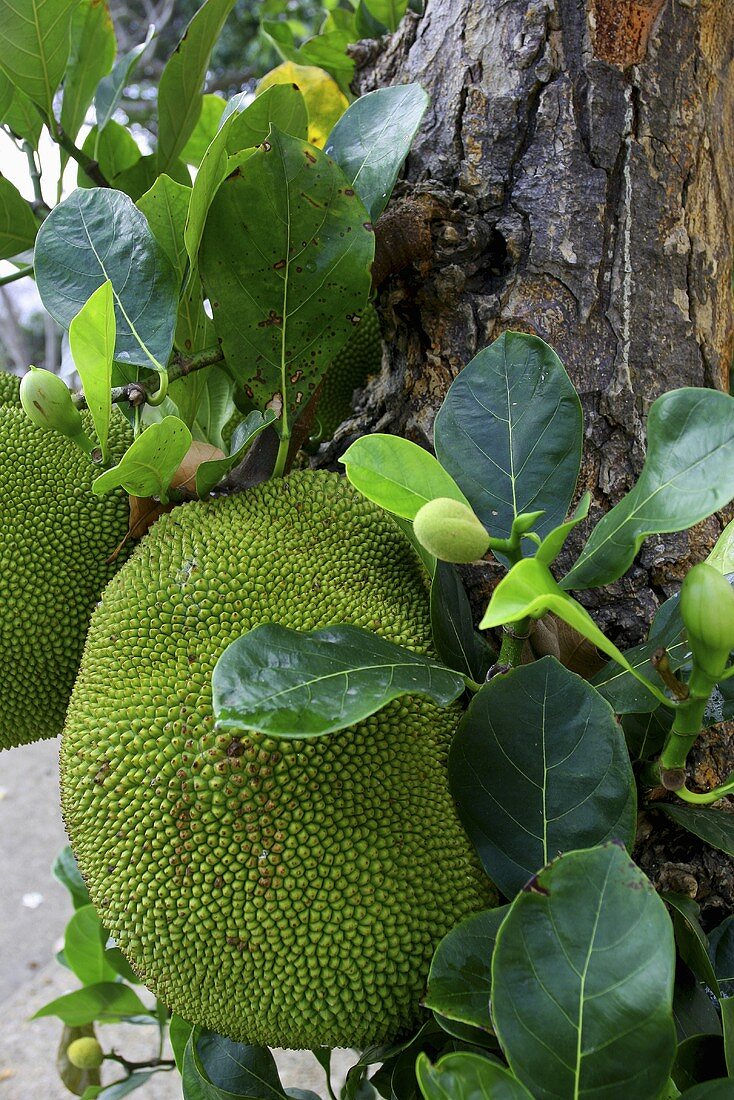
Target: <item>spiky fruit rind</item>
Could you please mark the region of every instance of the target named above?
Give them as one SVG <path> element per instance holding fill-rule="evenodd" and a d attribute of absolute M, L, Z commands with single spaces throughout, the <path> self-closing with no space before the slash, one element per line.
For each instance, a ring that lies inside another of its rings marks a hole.
<path fill-rule="evenodd" d="M 329 367 L 323 382 L 317 412 L 321 439 L 331 439 L 337 429 L 351 414 L 354 391 L 364 386 L 369 376 L 380 369 L 382 358 L 382 347 L 379 317 L 373 305 L 368 304 L 361 320 L 354 333 Z"/>
<path fill-rule="evenodd" d="M 482 558 L 489 548 L 490 538 L 487 532 L 470 507 L 457 500 L 449 498 L 436 498 L 428 502 L 419 509 L 414 519 L 414 533 L 421 545 L 440 560 L 457 563 L 468 563 Z"/>
<path fill-rule="evenodd" d="M 107 590 L 92 623 L 62 742 L 62 806 L 72 844 L 100 917 L 146 985 L 170 1008 L 187 1019 L 246 1043 L 288 1047 L 363 1046 L 389 1039 L 416 1022 L 433 948 L 457 920 L 495 901 L 457 818 L 447 785 L 446 758 L 459 713 L 410 696 L 348 730 L 312 741 L 279 741 L 254 733 L 217 733 L 211 709 L 211 673 L 220 654 L 235 637 L 267 621 L 306 631 L 334 623 L 353 623 L 423 653 L 431 651 L 426 576 L 396 523 L 334 474 L 304 472 L 230 498 L 182 506 L 160 520 Z"/>
<path fill-rule="evenodd" d="M 19 406 L 20 402 L 19 390 L 20 386 L 20 377 L 5 371 L 0 371 L 0 406 L 9 405 Z"/>
<path fill-rule="evenodd" d="M 103 588 L 125 558 L 112 563 L 107 560 L 123 538 L 128 526 L 128 497 L 118 491 L 99 498 L 90 491 L 94 470 L 88 458 L 68 439 L 55 432 L 40 432 L 29 420 L 20 407 L 0 406 L 0 651 L 0 749 L 59 735 L 81 656 L 89 618 Z M 122 415 L 114 416 L 111 427 L 112 450 L 120 456 L 132 438 Z"/>
<path fill-rule="evenodd" d="M 69 1062 L 74 1066 L 80 1069 L 90 1070 L 99 1068 L 104 1060 L 104 1054 L 101 1046 L 96 1038 L 90 1037 L 82 1037 L 71 1042 L 66 1051 Z"/>

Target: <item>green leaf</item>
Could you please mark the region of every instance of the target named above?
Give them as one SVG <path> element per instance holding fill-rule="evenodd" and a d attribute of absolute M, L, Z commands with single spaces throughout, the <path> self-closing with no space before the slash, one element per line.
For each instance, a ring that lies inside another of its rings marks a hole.
<path fill-rule="evenodd" d="M 179 1073 L 182 1071 L 184 1054 L 186 1046 L 193 1030 L 193 1026 L 176 1014 L 172 1013 L 169 1024 L 169 1039 Z"/>
<path fill-rule="evenodd" d="M 85 1093 L 81 1100 L 117 1100 L 121 1100 L 144 1085 L 160 1071 L 156 1070 L 148 1070 L 146 1071 L 135 1071 L 129 1076 L 94 1092 Z"/>
<path fill-rule="evenodd" d="M 0 260 L 15 256 L 33 247 L 38 229 L 38 224 L 28 203 L 13 184 L 0 174 Z"/>
<path fill-rule="evenodd" d="M 256 94 L 258 95 L 274 84 L 286 84 L 295 85 L 303 96 L 308 114 L 308 132 L 305 136 L 310 143 L 320 148 L 324 147 L 330 131 L 348 107 L 349 102 L 336 81 L 323 69 L 313 66 L 299 65 L 286 61 L 265 75 L 257 85 Z"/>
<path fill-rule="evenodd" d="M 731 998 L 734 993 L 734 916 L 729 916 L 713 929 L 709 935 L 709 953 L 723 996 Z"/>
<path fill-rule="evenodd" d="M 157 177 L 153 186 L 138 199 L 136 205 L 143 213 L 154 236 L 165 253 L 175 271 L 179 281 L 183 280 L 187 262 L 184 234 L 185 222 L 193 189 L 175 181 L 165 173 Z"/>
<path fill-rule="evenodd" d="M 495 1029 L 512 1070 L 538 1100 L 624 1098 L 628 1100 L 649 1100 L 661 1091 L 669 1076 L 677 1046 L 671 1010 L 675 962 L 672 926 L 663 903 L 646 877 L 619 846 L 612 844 L 565 854 L 538 875 L 530 890 L 517 896 L 498 934 L 492 965 L 492 1013 Z"/>
<path fill-rule="evenodd" d="M 216 136 L 226 107 L 226 102 L 221 96 L 214 94 L 204 94 L 201 112 L 195 127 L 180 154 L 181 158 L 186 163 L 198 168 L 207 149 Z"/>
<path fill-rule="evenodd" d="M 681 1100 L 732 1100 L 734 1093 L 731 1078 L 721 1078 L 697 1085 L 681 1094 Z"/>
<path fill-rule="evenodd" d="M 731 520 L 724 529 L 705 561 L 725 575 L 734 571 L 734 520 Z"/>
<path fill-rule="evenodd" d="M 707 985 L 719 998 L 720 994 L 717 978 L 708 953 L 708 940 L 699 921 L 700 907 L 688 896 L 664 891 L 660 896 L 671 908 L 676 941 L 679 955 L 696 976 Z"/>
<path fill-rule="evenodd" d="M 409 0 L 364 0 L 365 5 L 372 16 L 391 32 L 396 31 L 407 10 Z"/>
<path fill-rule="evenodd" d="M 213 489 L 243 458 L 257 436 L 277 418 L 271 409 L 263 414 L 256 410 L 251 413 L 236 427 L 232 440 L 232 450 L 229 456 L 201 463 L 196 472 L 196 489 L 198 497 L 204 499 Z"/>
<path fill-rule="evenodd" d="M 64 73 L 69 55 L 72 17 L 78 0 L 6 0 L 0 0 L 0 20 L 2 31 L 0 38 L 0 65 L 15 87 L 19 89 L 42 110 L 47 119 L 53 119 L 53 99 Z"/>
<path fill-rule="evenodd" d="M 115 32 L 108 5 L 107 0 L 81 0 L 72 17 L 70 54 L 63 80 L 63 95 L 60 119 L 62 130 L 74 142 L 84 122 L 99 82 L 110 72 L 114 62 L 116 50 Z M 61 150 L 62 166 L 68 161 L 68 154 Z"/>
<path fill-rule="evenodd" d="M 184 1100 L 233 1100 L 236 1096 L 249 1100 L 285 1100 L 286 1094 L 283 1090 L 274 1059 L 268 1049 L 234 1042 L 205 1029 L 195 1028 L 188 1039 L 183 1058 L 182 1080 Z"/>
<path fill-rule="evenodd" d="M 559 853 L 616 839 L 631 847 L 636 825 L 635 784 L 624 739 L 610 707 L 583 679 L 567 670 L 552 657 L 545 658 L 492 679 L 473 699 L 460 724 L 449 753 L 449 782 L 460 818 L 488 874 L 507 897 L 513 897 L 535 873 Z"/>
<path fill-rule="evenodd" d="M 137 364 L 160 369 L 166 364 L 172 347 L 178 303 L 178 282 L 173 267 L 152 233 L 145 218 L 127 195 L 111 189 L 96 188 L 89 190 L 78 189 L 52 210 L 41 227 L 36 241 L 35 272 L 39 292 L 45 308 L 65 329 L 96 289 L 109 279 L 114 293 L 117 330 L 115 359 L 126 364 Z"/>
<path fill-rule="evenodd" d="M 707 1033 L 721 1033 L 721 1024 L 713 1000 L 686 965 L 679 961 L 676 968 L 676 977 L 674 993 L 673 1012 L 679 1041 L 696 1034 Z"/>
<path fill-rule="evenodd" d="M 90 903 L 90 899 L 84 882 L 80 873 L 70 846 L 66 845 L 59 853 L 53 862 L 51 870 L 53 875 L 69 891 L 75 910 Z"/>
<path fill-rule="evenodd" d="M 671 1076 L 678 1088 L 685 1089 L 698 1083 L 719 1078 L 727 1072 L 723 1040 L 721 1035 L 699 1034 L 685 1040 L 679 1045 L 676 1062 Z"/>
<path fill-rule="evenodd" d="M 562 582 L 563 588 L 586 588 L 609 584 L 623 575 L 631 565 L 644 539 L 654 533 L 676 532 L 690 527 L 726 505 L 734 495 L 734 397 L 713 390 L 690 388 L 671 391 L 658 398 L 651 407 L 647 424 L 648 449 L 642 472 L 634 488 L 604 516 L 592 533 L 579 558 Z"/>
<path fill-rule="evenodd" d="M 14 92 L 10 107 L 4 112 L 3 120 L 17 137 L 28 141 L 32 146 L 34 150 L 38 150 L 40 137 L 43 127 L 41 116 L 31 100 L 16 88 Z"/>
<path fill-rule="evenodd" d="M 214 367 L 200 373 L 205 376 L 205 385 L 199 393 L 195 414 L 194 431 L 197 437 L 209 442 L 223 451 L 227 450 L 222 437 L 222 431 L 235 412 L 235 407 L 232 399 L 233 383 L 224 370 Z"/>
<path fill-rule="evenodd" d="M 266 142 L 223 182 L 212 203 L 203 237 L 200 261 L 203 282 L 212 305 L 214 322 L 227 364 L 256 407 L 262 411 L 271 406 L 280 416 L 282 438 L 289 438 L 293 422 L 305 408 L 333 357 L 348 340 L 366 305 L 371 285 L 370 269 L 374 253 L 374 234 L 366 222 L 364 208 L 347 186 L 339 169 L 312 145 L 274 130 Z"/>
<path fill-rule="evenodd" d="M 659 706 L 652 713 L 628 714 L 622 716 L 622 726 L 632 760 L 645 761 L 650 760 L 659 754 L 670 730 L 675 715 L 671 709 Z M 612 709 L 619 713 L 612 704 Z M 603 691 L 602 696 L 608 699 Z"/>
<path fill-rule="evenodd" d="M 345 466 L 348 479 L 362 494 L 386 510 L 406 519 L 413 520 L 419 509 L 430 500 L 446 497 L 468 504 L 463 492 L 434 456 L 417 444 L 402 437 L 377 433 L 357 439 L 339 459 Z"/>
<path fill-rule="evenodd" d="M 105 958 L 106 933 L 101 924 L 94 906 L 90 904 L 76 910 L 66 927 L 64 947 L 64 954 L 68 965 L 83 984 L 88 985 L 104 982 L 114 982 L 117 973 Z"/>
<path fill-rule="evenodd" d="M 509 537 L 514 519 L 520 514 L 542 510 L 546 513 L 534 528 L 542 536 L 554 530 L 565 518 L 574 492 L 581 462 L 583 421 L 579 398 L 562 364 L 551 348 L 537 337 L 508 331 L 471 361 L 453 382 L 435 421 L 435 444 L 438 460 L 456 480 L 482 523 L 494 537 Z"/>
<path fill-rule="evenodd" d="M 4 122 L 6 114 L 10 108 L 13 100 L 14 91 L 14 87 L 12 83 L 0 67 L 0 122 Z"/>
<path fill-rule="evenodd" d="M 734 858 L 734 813 L 707 807 L 682 806 L 675 803 L 655 803 L 655 809 L 665 813 L 680 826 L 708 844 Z"/>
<path fill-rule="evenodd" d="M 320 67 L 333 76 L 345 94 L 350 95 L 350 84 L 355 74 L 355 64 L 353 59 L 346 54 L 349 43 L 349 35 L 337 30 L 318 35 L 308 40 L 301 47 L 296 46 L 292 30 L 287 22 L 265 20 L 261 21 L 261 33 L 270 42 L 283 59 L 300 65 Z"/>
<path fill-rule="evenodd" d="M 361 199 L 374 223 L 386 206 L 429 102 L 428 94 L 417 84 L 405 84 L 376 90 L 358 98 L 335 125 L 325 147 L 325 152 L 337 162 Z"/>
<path fill-rule="evenodd" d="M 442 1056 L 434 1066 L 425 1053 L 420 1053 L 416 1065 L 416 1072 L 422 1095 L 427 1100 L 483 1100 L 532 1100 L 532 1096 L 510 1071 L 501 1065 L 478 1054 L 466 1052 L 457 1052 Z"/>
<path fill-rule="evenodd" d="M 118 947 L 114 944 L 114 940 L 108 939 L 107 943 L 113 946 L 108 946 L 105 951 L 105 959 L 114 973 L 118 975 L 131 984 L 138 984 L 140 980 L 134 972 Z"/>
<path fill-rule="evenodd" d="M 112 411 L 111 390 L 112 369 L 116 338 L 116 326 L 112 283 L 106 281 L 93 293 L 73 320 L 69 328 L 69 345 L 74 364 L 79 374 L 105 463 L 109 456 L 108 440 L 110 419 Z"/>
<path fill-rule="evenodd" d="M 123 94 L 125 88 L 131 80 L 135 69 L 147 51 L 153 39 L 155 27 L 151 25 L 148 30 L 145 40 L 120 58 L 113 67 L 111 73 L 100 82 L 96 91 L 95 99 L 96 123 L 99 131 L 103 131 L 111 119 Z"/>
<path fill-rule="evenodd" d="M 433 660 L 410 651 L 358 627 L 337 625 L 303 633 L 271 623 L 255 628 L 231 643 L 220 657 L 213 673 L 213 705 L 219 729 L 255 729 L 281 738 L 311 738 L 341 730 L 372 715 L 393 700 L 408 694 L 428 695 L 438 706 L 448 706 L 464 691 L 464 680 L 459 674 Z"/>
<path fill-rule="evenodd" d="M 534 555 L 539 562 L 549 567 L 558 557 L 569 534 L 577 525 L 587 518 L 591 500 L 590 492 L 585 492 L 579 502 L 571 518 L 548 533 L 542 541 Z"/>
<path fill-rule="evenodd" d="M 664 644 L 656 638 L 624 652 L 624 657 L 627 662 L 644 681 L 642 681 L 613 659 L 593 678 L 592 683 L 611 705 L 617 714 L 643 714 L 653 712 L 660 704 L 659 698 L 651 693 L 646 685 L 647 681 L 663 685 L 651 662 L 651 657 Z M 690 647 L 686 641 L 680 641 L 666 647 L 672 671 L 677 672 L 690 658 Z"/>
<path fill-rule="evenodd" d="M 191 432 L 181 420 L 174 416 L 166 416 L 160 422 L 151 424 L 133 442 L 118 464 L 98 476 L 92 486 L 94 493 L 101 494 L 120 486 L 130 495 L 142 497 L 158 497 L 162 503 L 167 503 L 167 493 L 173 476 L 188 450 L 192 440 Z"/>
<path fill-rule="evenodd" d="M 116 178 L 138 163 L 141 159 L 142 154 L 129 129 L 112 120 L 101 133 L 94 126 L 88 133 L 82 146 L 82 151 L 97 161 L 101 172 L 109 183 L 116 186 Z M 98 186 L 79 165 L 77 172 L 77 186 L 84 188 L 92 188 Z"/>
<path fill-rule="evenodd" d="M 149 1011 L 130 987 L 118 982 L 104 982 L 88 986 L 54 1000 L 37 1011 L 31 1019 L 57 1015 L 68 1026 L 80 1026 L 94 1021 L 109 1022 L 128 1016 L 151 1015 Z"/>
<path fill-rule="evenodd" d="M 646 680 L 640 673 L 599 629 L 583 606 L 563 592 L 548 569 L 535 559 L 525 559 L 514 565 L 495 590 L 486 613 L 480 624 L 480 629 L 486 629 L 518 621 L 526 617 L 539 618 L 549 610 L 566 622 L 643 683 L 647 691 L 667 705 L 669 701 L 662 691 L 653 683 Z"/>
<path fill-rule="evenodd" d="M 722 1016 L 723 1036 L 725 1058 L 727 1071 L 730 1078 L 734 1078 L 734 999 L 725 999 L 720 1002 L 720 1008 Z"/>
<path fill-rule="evenodd" d="M 193 277 L 198 267 L 198 254 L 209 209 L 217 190 L 227 174 L 230 156 L 263 143 L 273 127 L 292 136 L 305 139 L 308 127 L 308 117 L 303 97 L 292 85 L 279 85 L 269 89 L 242 109 L 238 108 L 228 115 L 202 159 L 193 187 L 185 232 L 185 239 Z"/>
<path fill-rule="evenodd" d="M 166 172 L 173 161 L 178 157 L 195 128 L 202 111 L 204 85 L 212 49 L 236 0 L 205 0 L 189 23 L 183 36 L 163 70 L 158 88 L 158 173 Z"/>
<path fill-rule="evenodd" d="M 448 1019 L 470 1025 L 490 1033 L 492 1029 L 490 1016 L 491 962 L 498 930 L 509 909 L 508 905 L 470 916 L 462 921 L 440 941 L 433 957 L 429 973 L 427 991 L 422 1004 Z"/>
<path fill-rule="evenodd" d="M 441 661 L 477 682 L 483 681 L 489 668 L 496 658 L 496 654 L 482 636 L 474 629 L 471 607 L 463 584 L 455 567 L 448 562 L 437 562 L 431 586 L 430 605 L 432 632 L 435 649 Z"/>

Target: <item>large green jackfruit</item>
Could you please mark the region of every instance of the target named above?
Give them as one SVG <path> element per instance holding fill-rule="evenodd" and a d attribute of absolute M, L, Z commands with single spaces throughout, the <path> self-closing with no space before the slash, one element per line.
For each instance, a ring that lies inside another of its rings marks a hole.
<path fill-rule="evenodd" d="M 277 740 L 257 733 L 215 731 L 210 680 L 217 658 L 233 639 L 266 621 L 305 630 L 336 623 L 355 624 L 423 653 L 432 651 L 427 584 L 416 555 L 393 520 L 334 474 L 301 472 L 230 498 L 184 505 L 160 519 L 107 589 L 93 618 L 62 741 L 62 807 L 71 842 L 99 916 L 145 984 L 183 1018 L 247 1043 L 289 1047 L 364 1046 L 391 1038 L 416 1022 L 433 948 L 456 921 L 496 900 L 458 820 L 447 785 L 446 758 L 460 708 L 440 709 L 420 697 L 405 698 L 343 732 L 308 741 Z"/>
<path fill-rule="evenodd" d="M 379 318 L 373 305 L 368 304 L 360 324 L 353 335 L 331 364 L 324 378 L 317 411 L 317 417 L 321 440 L 331 439 L 339 426 L 351 415 L 353 392 L 364 386 L 369 376 L 380 369 L 382 358 L 382 348 Z"/>
<path fill-rule="evenodd" d="M 20 377 L 5 371 L 0 371 L 0 406 L 9 404 L 17 406 L 20 404 L 19 395 Z"/>
<path fill-rule="evenodd" d="M 0 749 L 59 735 L 81 656 L 89 618 L 103 588 L 124 559 L 107 561 L 128 529 L 128 498 L 119 491 L 98 498 L 91 490 L 94 471 L 89 459 L 61 434 L 36 428 L 18 405 L 0 403 Z M 122 416 L 116 412 L 111 425 L 112 450 L 118 457 L 129 444 L 132 436 Z M 88 430 L 92 430 L 89 414 L 83 414 Z"/>

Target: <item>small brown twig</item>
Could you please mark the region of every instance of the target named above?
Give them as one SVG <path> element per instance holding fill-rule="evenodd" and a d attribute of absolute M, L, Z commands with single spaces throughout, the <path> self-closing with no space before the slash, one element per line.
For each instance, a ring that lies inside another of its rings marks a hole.
<path fill-rule="evenodd" d="M 651 655 L 650 662 L 668 689 L 673 693 L 676 698 L 682 701 L 688 699 L 689 695 L 689 687 L 676 677 L 673 672 L 670 665 L 669 656 L 665 648 L 660 647 Z"/>

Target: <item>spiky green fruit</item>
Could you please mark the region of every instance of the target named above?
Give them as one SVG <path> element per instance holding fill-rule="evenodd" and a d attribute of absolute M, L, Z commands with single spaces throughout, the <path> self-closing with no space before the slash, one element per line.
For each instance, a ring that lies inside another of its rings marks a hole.
<path fill-rule="evenodd" d="M 20 377 L 5 371 L 0 371 L 0 406 L 8 404 L 16 406 L 20 405 L 19 389 L 20 385 Z"/>
<path fill-rule="evenodd" d="M 71 1042 L 67 1049 L 67 1056 L 70 1063 L 79 1069 L 90 1070 L 99 1068 L 104 1060 L 104 1052 L 97 1039 L 92 1037 L 82 1037 Z"/>
<path fill-rule="evenodd" d="M 31 366 L 29 371 L 22 378 L 19 391 L 21 404 L 27 416 L 35 426 L 44 430 L 58 432 L 72 440 L 83 452 L 90 453 L 93 449 L 93 442 L 85 430 L 80 411 L 73 403 L 69 389 L 59 376 L 45 369 Z"/>
<path fill-rule="evenodd" d="M 470 507 L 460 501 L 449 498 L 436 498 L 423 505 L 415 516 L 413 524 L 416 539 L 434 556 L 446 562 L 467 563 L 481 559 L 489 548 L 490 536 Z"/>
<path fill-rule="evenodd" d="M 122 562 L 107 560 L 124 537 L 128 526 L 128 498 L 120 491 L 99 497 L 91 492 L 94 467 L 69 439 L 55 432 L 39 432 L 19 406 L 0 406 L 0 649 L 0 749 L 58 735 L 79 664 L 89 617 L 104 586 Z M 131 441 L 131 433 L 121 414 L 114 415 L 111 426 L 112 450 L 119 458 Z"/>
<path fill-rule="evenodd" d="M 364 386 L 369 376 L 380 369 L 382 357 L 382 348 L 379 317 L 373 305 L 368 304 L 359 325 L 345 346 L 334 359 L 324 378 L 317 411 L 321 439 L 331 439 L 338 427 L 351 415 L 354 391 Z"/>
<path fill-rule="evenodd" d="M 186 1019 L 247 1043 L 297 1048 L 368 1045 L 392 1038 L 417 1022 L 432 952 L 442 936 L 464 916 L 493 904 L 495 898 L 460 824 L 447 786 L 447 752 L 461 710 L 438 708 L 420 697 L 403 698 L 346 731 L 303 742 L 214 730 L 210 681 L 216 661 L 231 640 L 268 621 L 307 631 L 338 622 L 361 626 L 420 653 L 431 653 L 430 610 L 425 572 L 405 536 L 390 517 L 333 474 L 302 472 L 228 498 L 184 505 L 159 521 L 107 589 L 93 618 L 62 741 L 62 807 L 72 845 L 100 918 L 143 981 L 168 1007 Z"/>

